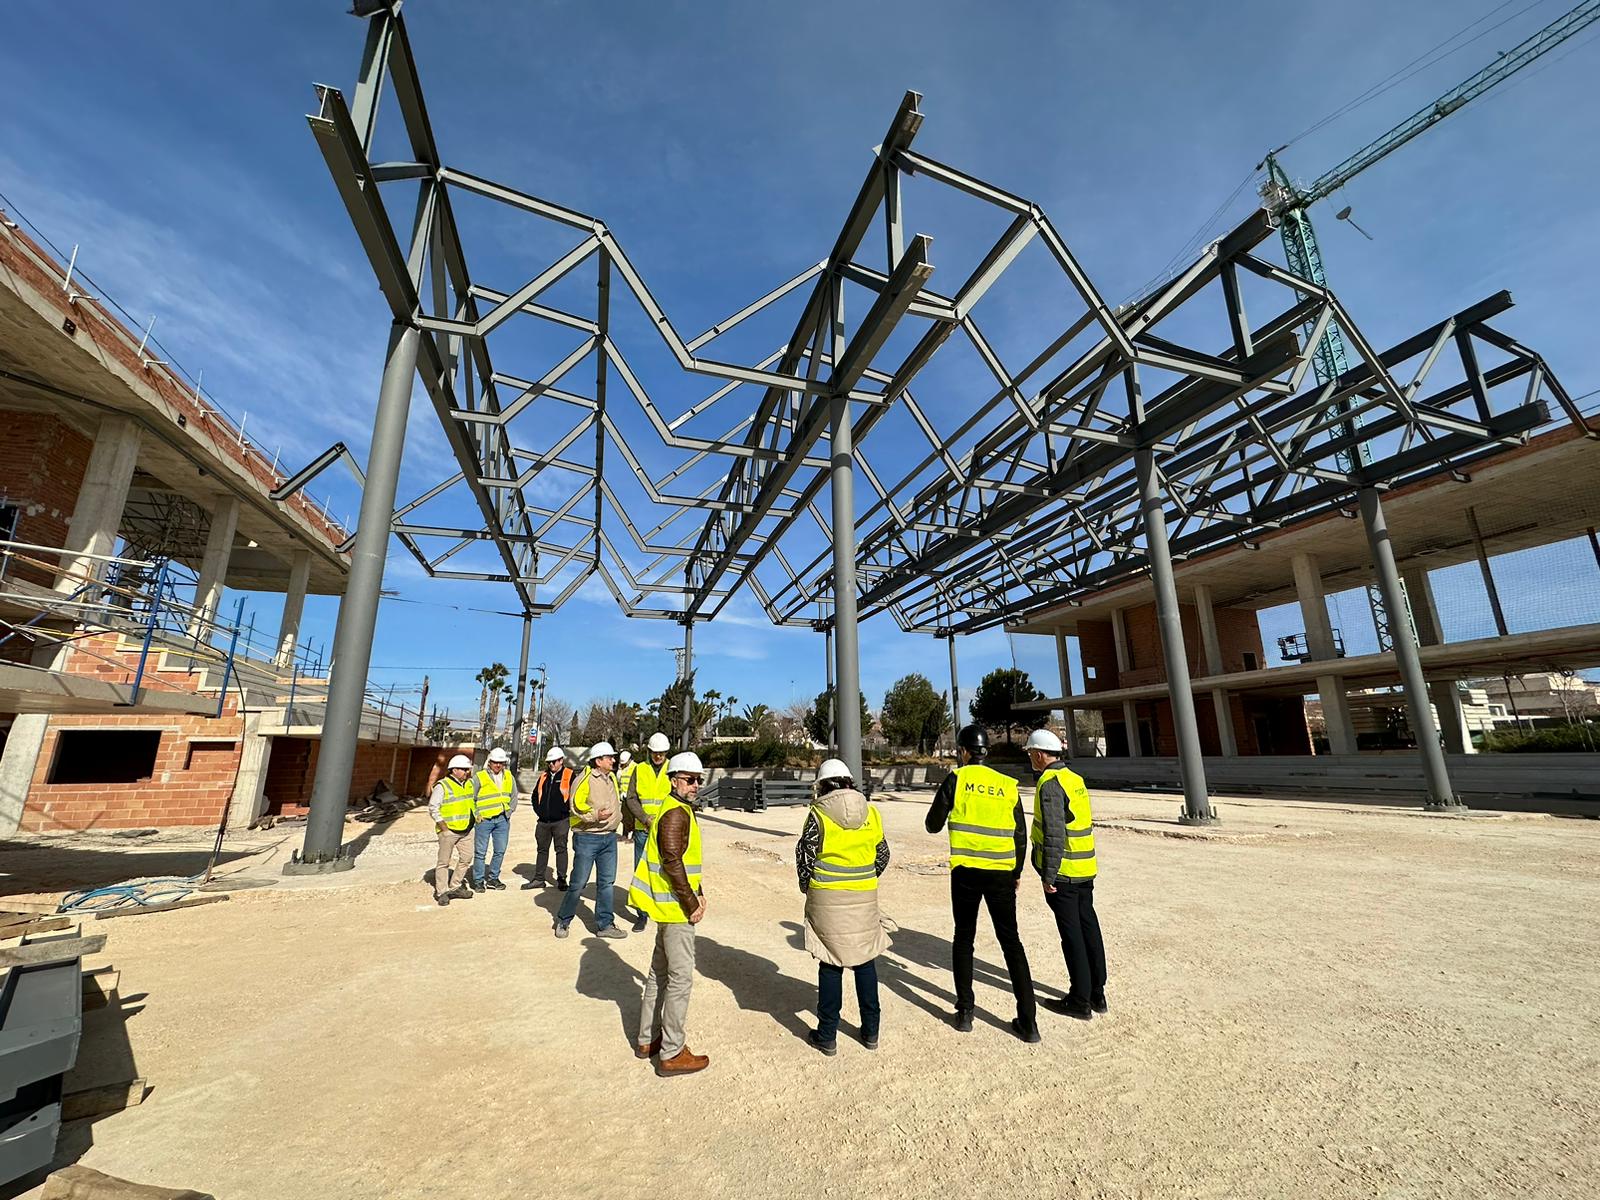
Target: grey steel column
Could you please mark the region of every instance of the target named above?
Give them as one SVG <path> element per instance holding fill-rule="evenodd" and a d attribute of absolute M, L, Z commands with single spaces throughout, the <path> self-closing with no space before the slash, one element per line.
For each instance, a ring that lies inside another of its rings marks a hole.
<path fill-rule="evenodd" d="M 1161 487 L 1151 449 L 1135 451 L 1146 545 L 1154 586 L 1158 625 L 1168 679 L 1168 689 L 1174 721 L 1185 800 L 1181 821 L 1186 824 L 1209 824 L 1217 819 L 1210 805 L 1181 625 L 1181 615 L 1172 568 Z"/>
<path fill-rule="evenodd" d="M 834 643 L 832 626 L 825 629 L 825 664 L 827 701 L 829 706 L 828 717 L 828 744 L 830 752 L 837 748 L 837 731 L 836 714 L 837 710 L 834 671 Z"/>
<path fill-rule="evenodd" d="M 340 852 L 368 673 L 417 358 L 419 335 L 417 328 L 396 322 L 392 327 L 379 398 L 348 582 L 338 615 L 324 727 L 302 852 L 283 867 L 286 875 L 346 869 L 355 861 Z"/>
<path fill-rule="evenodd" d="M 524 711 L 528 680 L 528 666 L 533 618 L 531 614 L 524 612 L 523 620 L 513 727 L 513 742 L 510 759 L 510 767 L 515 781 L 525 741 L 524 728 Z"/>
<path fill-rule="evenodd" d="M 685 621 L 683 670 L 682 679 L 685 685 L 682 739 L 683 744 L 679 749 L 688 749 L 692 748 L 694 698 L 692 680 L 693 673 L 692 656 L 693 650 L 692 645 L 693 619 Z"/>
<path fill-rule="evenodd" d="M 1425 808 L 1437 811 L 1459 811 L 1464 808 L 1452 789 L 1419 658 L 1417 644 L 1409 621 L 1391 621 L 1394 654 L 1402 681 L 1408 719 L 1419 746 L 1427 792 Z M 1360 510 L 1375 568 L 1376 580 L 1389 613 L 1403 613 L 1404 596 L 1394 554 L 1378 492 L 1375 487 L 1365 486 L 1359 492 Z"/>
<path fill-rule="evenodd" d="M 955 635 L 952 631 L 948 636 L 949 646 L 949 661 L 951 686 L 952 738 L 959 732 L 961 725 L 958 698 L 958 687 L 957 658 L 955 646 Z"/>
<path fill-rule="evenodd" d="M 832 398 L 830 455 L 833 547 L 833 582 L 835 613 L 836 726 L 839 758 L 850 768 L 852 779 L 862 779 L 862 762 L 858 644 L 855 518 L 853 492 L 853 433 L 848 397 L 841 395 Z"/>

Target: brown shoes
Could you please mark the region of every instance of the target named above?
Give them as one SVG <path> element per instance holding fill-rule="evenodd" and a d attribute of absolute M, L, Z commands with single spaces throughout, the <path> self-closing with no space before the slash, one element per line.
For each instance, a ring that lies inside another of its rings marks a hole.
<path fill-rule="evenodd" d="M 660 1052 L 661 1044 L 661 1038 L 657 1037 L 647 1045 L 643 1044 L 635 1044 L 634 1051 L 636 1058 L 647 1059 Z"/>
<path fill-rule="evenodd" d="M 681 1051 L 672 1058 L 660 1060 L 655 1069 L 658 1076 L 665 1077 L 690 1074 L 706 1069 L 709 1064 L 709 1056 L 694 1054 L 686 1044 Z"/>

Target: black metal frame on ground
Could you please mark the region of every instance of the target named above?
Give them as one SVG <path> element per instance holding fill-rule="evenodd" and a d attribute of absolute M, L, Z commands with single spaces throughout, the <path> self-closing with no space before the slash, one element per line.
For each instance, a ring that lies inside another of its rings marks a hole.
<path fill-rule="evenodd" d="M 445 164 L 436 145 L 399 4 L 373 4 L 355 98 L 323 85 L 310 125 L 389 306 L 395 331 L 379 415 L 334 668 L 364 673 L 376 584 L 364 576 L 392 532 L 433 578 L 502 581 L 516 590 L 526 619 L 555 611 L 595 576 L 629 616 L 693 623 L 713 619 L 747 586 L 775 623 L 834 632 L 841 756 L 859 768 L 856 620 L 886 612 L 903 628 L 953 639 L 1149 571 L 1157 594 L 1191 819 L 1209 819 L 1171 562 L 1331 509 L 1381 522 L 1379 490 L 1437 472 L 1460 471 L 1550 419 L 1546 397 L 1584 421 L 1540 357 L 1487 324 L 1512 302 L 1501 292 L 1379 353 L 1331 292 L 1254 254 L 1274 223 L 1260 210 L 1150 294 L 1116 307 L 1099 292 L 1041 207 L 916 151 L 921 98 L 905 94 L 827 257 L 691 339 L 681 336 L 603 220 Z M 570 232 L 576 243 L 530 277 L 499 291 L 470 273 L 455 205 L 468 195 Z M 932 289 L 931 238 L 909 232 L 907 183 L 952 191 L 989 212 L 1001 231 L 949 295 Z M 654 402 L 613 332 L 617 292 L 636 306 L 682 371 L 716 381 L 710 393 L 672 414 Z M 396 508 L 394 487 L 413 365 L 435 411 L 458 470 Z M 1048 329 L 1035 339 L 987 336 L 973 310 L 1021 260 L 1041 247 L 1049 278 L 1028 283 Z M 490 339 L 530 319 L 573 340 L 549 369 L 530 379 L 496 370 Z M 712 357 L 734 331 L 803 300 L 791 334 L 753 366 Z M 911 390 L 955 344 L 993 385 L 920 403 Z M 1356 364 L 1328 383 L 1309 382 L 1315 345 L 1336 322 Z M 387 86 L 404 128 L 407 158 L 374 162 L 380 100 Z M 415 513 L 456 489 L 466 489 L 482 522 L 427 523 Z M 875 470 L 865 442 L 895 421 L 892 473 Z M 592 314 L 550 299 L 592 269 Z M 343 795 L 339 755 L 324 748 L 315 795 Z M 306 858 L 331 858 L 332 816 L 318 829 L 315 798 Z M 497 552 L 498 569 L 457 569 L 450 560 L 486 542 Z M 561 502 L 534 503 L 529 487 L 575 480 Z M 542 445 L 519 445 L 514 433 L 535 414 Z M 858 514 L 852 488 L 859 471 L 876 497 Z M 396 227 L 388 212 L 401 201 L 413 208 L 410 228 Z M 660 449 L 623 434 L 623 411 Z M 1374 461 L 1348 454 L 1353 423 Z M 667 515 L 651 528 L 634 517 L 648 505 Z M 1253 325 L 1245 312 L 1245 292 L 1269 318 Z M 679 460 L 664 472 L 645 463 L 674 453 Z M 1450 803 L 1446 781 L 1429 798 Z"/>

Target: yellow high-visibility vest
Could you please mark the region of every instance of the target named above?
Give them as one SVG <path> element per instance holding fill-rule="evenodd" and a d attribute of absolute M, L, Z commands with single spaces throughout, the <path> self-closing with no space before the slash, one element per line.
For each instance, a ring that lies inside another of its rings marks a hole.
<path fill-rule="evenodd" d="M 644 854 L 635 870 L 630 890 L 630 904 L 660 924 L 687 923 L 688 918 L 663 871 L 658 843 L 659 820 L 650 827 Z M 689 838 L 682 858 L 690 888 L 698 894 L 702 873 L 701 841 L 699 827 L 692 808 L 670 794 L 660 805 L 659 812 L 662 816 L 676 808 L 683 808 L 688 814 L 690 825 Z"/>
<path fill-rule="evenodd" d="M 475 784 L 472 779 L 459 783 L 447 773 L 438 781 L 443 790 L 444 799 L 440 806 L 440 818 L 449 830 L 462 833 L 474 825 L 474 804 Z"/>
<path fill-rule="evenodd" d="M 955 798 L 948 824 L 951 868 L 961 866 L 989 870 L 1014 870 L 1017 864 L 1016 856 L 1014 811 L 1018 802 L 1019 790 L 1017 781 L 983 764 L 968 764 L 955 769 Z"/>
<path fill-rule="evenodd" d="M 508 765 L 500 773 L 498 777 L 492 776 L 486 769 L 478 772 L 475 777 L 476 793 L 475 809 L 478 820 L 484 820 L 506 813 L 514 804 L 515 781 Z"/>
<path fill-rule="evenodd" d="M 631 763 L 625 766 L 618 767 L 614 773 L 617 783 L 619 799 L 623 799 L 627 796 L 630 782 L 637 767 L 638 763 Z"/>
<path fill-rule="evenodd" d="M 860 829 L 847 829 L 835 822 L 817 806 L 812 806 L 812 813 L 818 822 L 821 833 L 821 847 L 809 886 L 814 889 L 864 891 L 877 889 L 876 855 L 878 846 L 883 839 L 882 821 L 877 809 L 869 803 L 866 822 Z"/>
<path fill-rule="evenodd" d="M 670 779 L 666 772 L 666 761 L 657 769 L 651 762 L 641 761 L 635 764 L 634 780 L 643 811 L 651 825 L 657 819 L 664 800 L 672 794 Z"/>
<path fill-rule="evenodd" d="M 582 823 L 582 818 L 591 811 L 590 796 L 590 788 L 592 777 L 592 767 L 585 767 L 573 789 L 570 800 L 572 811 L 569 822 L 572 827 L 579 827 Z M 617 785 L 617 776 L 614 771 L 610 777 L 614 789 Z M 619 790 L 618 799 L 619 805 L 622 798 Z"/>
<path fill-rule="evenodd" d="M 1042 872 L 1044 837 L 1040 798 L 1044 785 L 1052 779 L 1060 783 L 1066 798 L 1066 841 L 1057 877 L 1072 880 L 1094 878 L 1097 872 L 1090 799 L 1083 778 L 1065 767 L 1045 771 L 1039 778 L 1034 798 L 1032 824 L 1030 834 L 1033 865 Z"/>

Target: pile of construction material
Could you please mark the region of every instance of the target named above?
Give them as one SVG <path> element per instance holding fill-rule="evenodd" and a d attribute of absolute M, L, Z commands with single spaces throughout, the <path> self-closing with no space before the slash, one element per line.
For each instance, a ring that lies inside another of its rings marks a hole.
<path fill-rule="evenodd" d="M 55 915 L 55 905 L 0 899 L 0 1187 L 49 1165 L 55 1155 L 57 1137 L 63 1122 L 98 1117 L 142 1102 L 147 1088 L 144 1078 L 98 1080 L 77 1068 L 86 1012 L 117 1007 L 118 972 L 109 965 L 86 966 L 83 960 L 104 950 L 105 934 L 85 935 L 77 919 Z"/>
<path fill-rule="evenodd" d="M 398 795 L 386 781 L 379 779 L 359 809 L 349 814 L 350 819 L 367 823 L 387 822 L 395 819 L 410 810 L 426 803 L 426 797 Z"/>

